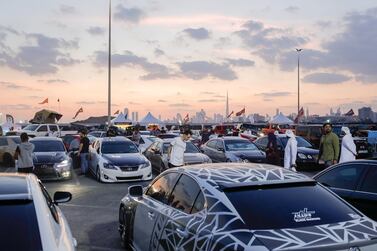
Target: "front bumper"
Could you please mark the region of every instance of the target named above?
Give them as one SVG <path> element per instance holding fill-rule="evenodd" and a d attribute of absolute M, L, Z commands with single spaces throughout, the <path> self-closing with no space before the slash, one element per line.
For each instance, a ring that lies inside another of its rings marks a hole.
<path fill-rule="evenodd" d="M 65 170 L 59 170 L 55 169 L 53 164 L 34 164 L 34 168 L 33 172 L 39 179 L 44 181 L 51 180 L 64 180 L 72 178 L 72 171 L 71 169 Z"/>
<path fill-rule="evenodd" d="M 151 166 L 144 168 L 138 168 L 137 170 L 133 171 L 128 171 L 126 170 L 124 171 L 112 169 L 100 168 L 101 181 L 103 182 L 107 182 L 111 183 L 116 182 L 121 182 L 138 181 L 151 180 L 152 178 L 152 173 Z"/>

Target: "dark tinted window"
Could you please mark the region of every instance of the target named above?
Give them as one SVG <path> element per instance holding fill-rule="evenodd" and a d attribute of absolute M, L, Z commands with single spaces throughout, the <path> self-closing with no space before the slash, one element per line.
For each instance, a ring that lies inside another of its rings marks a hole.
<path fill-rule="evenodd" d="M 42 246 L 35 209 L 33 201 L 29 200 L 19 200 L 15 201 L 0 201 L 0 241 L 2 250 L 23 250 L 27 251 L 38 250 L 42 250 Z"/>
<path fill-rule="evenodd" d="M 191 178 L 186 175 L 182 175 L 178 181 L 169 199 L 169 202 L 170 206 L 189 214 L 191 211 L 193 205 L 197 196 L 200 191 L 200 189 L 196 182 Z"/>
<path fill-rule="evenodd" d="M 193 207 L 191 211 L 191 215 L 192 214 L 196 213 L 204 209 L 205 204 L 205 200 L 204 196 L 202 192 L 200 192 L 196 199 Z"/>
<path fill-rule="evenodd" d="M 360 216 L 348 206 L 324 188 L 317 184 L 313 183 L 309 185 L 286 186 L 265 188 L 260 187 L 256 188 L 248 188 L 236 190 L 225 190 L 226 195 L 239 213 L 247 226 L 252 229 L 271 229 L 296 228 L 347 221 Z"/>
<path fill-rule="evenodd" d="M 156 180 L 146 193 L 146 195 L 147 195 L 165 204 L 168 204 L 168 198 L 171 192 L 171 191 L 176 183 L 178 177 L 178 173 L 169 173 L 165 175 Z"/>
<path fill-rule="evenodd" d="M 45 125 L 40 127 L 39 127 L 37 131 L 40 132 L 47 132 L 48 130 L 47 131 L 47 126 Z"/>
<path fill-rule="evenodd" d="M 191 142 L 186 142 L 186 148 L 185 153 L 198 153 L 200 152 L 198 148 Z"/>
<path fill-rule="evenodd" d="M 224 149 L 224 144 L 222 140 L 216 140 L 216 147 L 214 148 L 219 149 Z"/>
<path fill-rule="evenodd" d="M 105 154 L 127 153 L 136 153 L 138 152 L 138 148 L 137 147 L 133 142 L 121 141 L 115 141 L 113 142 L 102 142 L 101 152 Z"/>
<path fill-rule="evenodd" d="M 58 127 L 55 125 L 49 125 L 50 130 L 53 132 L 54 132 L 58 131 Z"/>
<path fill-rule="evenodd" d="M 365 169 L 366 166 L 361 164 L 357 165 L 358 164 L 348 164 L 350 165 L 345 165 L 331 170 L 322 175 L 316 179 L 318 181 L 324 184 L 324 185 L 336 188 L 340 188 L 345 189 L 352 190 L 356 189 L 356 186 L 359 178 L 362 173 Z"/>
<path fill-rule="evenodd" d="M 209 141 L 206 145 L 207 147 L 215 149 L 216 147 L 216 140 L 213 140 Z"/>
<path fill-rule="evenodd" d="M 225 144 L 226 151 L 244 151 L 242 150 L 248 151 L 253 150 L 257 150 L 257 147 L 252 143 L 247 140 L 227 140 L 226 139 Z"/>
<path fill-rule="evenodd" d="M 363 191 L 368 192 L 377 193 L 377 166 L 370 166 L 370 169 L 367 174 L 366 177 L 363 182 L 360 190 Z"/>
<path fill-rule="evenodd" d="M 266 137 L 264 137 L 259 139 L 255 142 L 258 144 L 264 147 L 267 147 L 268 142 L 268 138 Z"/>
<path fill-rule="evenodd" d="M 312 146 L 308 141 L 301 137 L 296 137 L 297 142 L 297 146 L 300 147 L 302 147 L 311 148 Z M 288 137 L 280 137 L 280 140 L 283 145 L 283 147 L 286 147 L 286 145 L 288 141 Z"/>
<path fill-rule="evenodd" d="M 0 146 L 7 146 L 8 144 L 7 139 L 4 137 L 0 137 Z"/>
<path fill-rule="evenodd" d="M 60 141 L 42 141 L 34 140 L 30 142 L 35 145 L 34 152 L 63 152 L 65 151 L 64 144 Z"/>
<path fill-rule="evenodd" d="M 11 140 L 16 144 L 21 144 L 21 141 L 20 137 L 10 137 Z"/>

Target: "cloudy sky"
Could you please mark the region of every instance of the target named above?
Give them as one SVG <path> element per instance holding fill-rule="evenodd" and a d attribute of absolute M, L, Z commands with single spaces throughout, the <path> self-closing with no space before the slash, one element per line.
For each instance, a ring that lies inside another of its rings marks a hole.
<path fill-rule="evenodd" d="M 245 105 L 247 113 L 273 114 L 277 108 L 287 114 L 297 111 L 297 53 L 294 48 L 303 48 L 301 55 L 302 104 L 309 108 L 311 113 L 324 114 L 331 108 L 340 107 L 344 113 L 347 109 L 371 106 L 377 111 L 377 3 L 373 0 L 354 1 L 350 0 L 283 1 L 279 0 L 207 0 L 203 1 L 113 0 L 113 34 L 112 55 L 113 111 L 127 107 L 132 111 L 138 111 L 141 117 L 148 111 L 165 118 L 174 116 L 177 112 L 193 114 L 203 107 L 209 115 L 225 112 L 225 94 L 229 91 L 231 110 L 241 110 Z M 62 111 L 64 121 L 70 121 L 78 108 L 83 107 L 84 111 L 78 118 L 107 114 L 107 45 L 108 0 L 103 0 L 15 0 L 0 2 L 0 112 L 13 114 L 17 119 L 30 119 L 34 112 L 43 107 Z M 49 105 L 38 105 L 44 98 L 49 98 Z"/>

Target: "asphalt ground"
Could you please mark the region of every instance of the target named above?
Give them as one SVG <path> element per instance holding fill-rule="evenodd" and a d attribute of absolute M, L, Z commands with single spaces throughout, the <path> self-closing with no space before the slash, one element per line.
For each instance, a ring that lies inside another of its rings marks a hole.
<path fill-rule="evenodd" d="M 67 219 L 72 231 L 73 236 L 75 237 L 78 243 L 78 250 L 94 250 L 115 251 L 122 250 L 120 243 L 120 236 L 118 232 L 118 212 L 120 201 L 126 194 L 130 185 L 140 184 L 144 186 L 148 186 L 149 182 L 138 182 L 116 183 L 109 184 L 97 182 L 92 176 L 81 176 L 77 175 L 75 170 L 71 180 L 63 181 L 43 182 L 51 196 L 57 191 L 67 191 L 72 193 L 72 199 L 69 203 L 61 204 L 59 206 Z M 0 172 L 13 172 L 15 168 L 9 168 L 1 167 Z M 301 172 L 311 177 L 318 171 Z"/>

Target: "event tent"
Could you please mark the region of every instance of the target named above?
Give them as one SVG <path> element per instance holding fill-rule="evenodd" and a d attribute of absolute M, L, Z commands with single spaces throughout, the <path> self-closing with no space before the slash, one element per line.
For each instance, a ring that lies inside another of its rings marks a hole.
<path fill-rule="evenodd" d="M 277 115 L 272 118 L 269 122 L 271 124 L 293 124 L 293 121 L 281 113 Z"/>
<path fill-rule="evenodd" d="M 54 111 L 45 109 L 42 110 L 37 112 L 36 112 L 33 119 L 29 121 L 31 122 L 30 123 L 38 124 L 53 123 L 57 123 L 63 115 Z"/>
<path fill-rule="evenodd" d="M 160 125 L 164 123 L 160 120 L 156 118 L 149 112 L 148 113 L 140 122 L 141 125 L 157 124 Z"/>
<path fill-rule="evenodd" d="M 111 120 L 111 124 L 115 125 L 126 124 L 132 124 L 132 120 L 127 119 L 125 115 L 123 113 L 119 113 L 121 114 L 118 114 L 118 116 Z"/>

